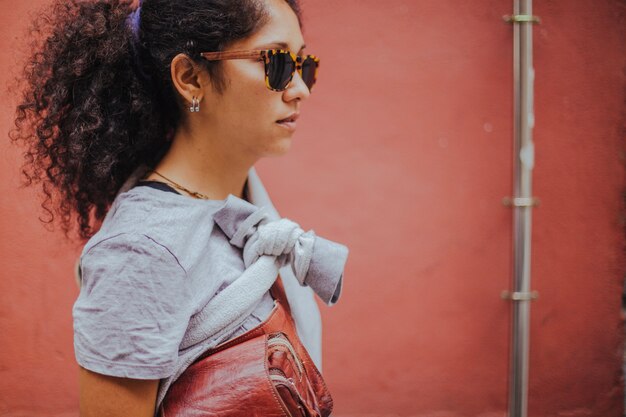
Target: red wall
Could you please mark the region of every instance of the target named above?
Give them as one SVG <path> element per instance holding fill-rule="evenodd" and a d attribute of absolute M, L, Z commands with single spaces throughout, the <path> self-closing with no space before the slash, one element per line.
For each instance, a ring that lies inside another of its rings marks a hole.
<path fill-rule="evenodd" d="M 499 297 L 502 290 L 510 289 L 512 212 L 500 203 L 512 191 L 512 29 L 501 17 L 512 12 L 512 1 L 391 0 L 386 2 L 317 0 L 304 3 L 306 48 L 322 58 L 318 86 L 305 107 L 290 155 L 259 162 L 258 170 L 281 213 L 321 235 L 350 246 L 342 301 L 332 308 L 322 307 L 324 323 L 324 372 L 336 401 L 336 416 L 500 417 L 506 415 L 511 305 Z M 575 1 L 535 2 L 535 12 L 543 21 L 535 28 L 536 112 L 534 193 L 542 203 L 533 213 L 532 288 L 541 294 L 531 306 L 529 416 L 622 417 L 623 407 L 622 364 L 623 324 L 620 307 L 624 269 L 624 174 L 626 5 L 620 0 Z M 71 267 L 81 247 L 64 244 L 59 233 L 46 232 L 36 218 L 43 214 L 33 193 L 19 190 L 19 151 L 3 140 L 0 146 L 0 260 L 0 416 L 77 416 L 77 367 L 73 357 L 71 308 L 77 293 Z M 21 38 L 28 12 L 44 2 L 12 2 L 0 1 L 0 73 L 6 82 L 15 57 L 13 40 Z M 7 132 L 12 122 L 14 98 L 5 94 L 0 115 L 1 130 Z"/>

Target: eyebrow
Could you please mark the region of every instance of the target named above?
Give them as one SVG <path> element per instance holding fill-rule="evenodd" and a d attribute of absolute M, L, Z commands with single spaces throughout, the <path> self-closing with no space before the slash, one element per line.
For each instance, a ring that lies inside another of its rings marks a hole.
<path fill-rule="evenodd" d="M 287 43 L 283 42 L 270 42 L 264 45 L 265 46 L 273 45 L 277 45 L 282 49 L 289 49 L 289 47 Z M 301 52 L 306 46 L 307 45 L 303 44 L 298 52 Z"/>

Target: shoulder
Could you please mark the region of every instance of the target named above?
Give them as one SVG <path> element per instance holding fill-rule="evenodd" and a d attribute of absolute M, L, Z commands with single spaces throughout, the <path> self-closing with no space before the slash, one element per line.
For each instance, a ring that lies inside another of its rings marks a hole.
<path fill-rule="evenodd" d="M 98 236 L 97 234 L 89 240 L 83 249 L 80 259 L 81 275 L 86 263 L 94 263 L 102 266 L 106 266 L 110 269 L 125 263 L 132 263 L 135 269 L 142 265 L 150 265 L 150 270 L 170 264 L 170 269 L 180 269 L 180 272 L 186 273 L 177 256 L 167 245 L 149 235 L 135 232 L 121 232 L 110 235 L 105 234 Z"/>
<path fill-rule="evenodd" d="M 148 236 L 136 233 L 119 233 L 96 241 L 85 250 L 80 260 L 81 282 L 79 295 L 73 305 L 74 343 L 76 358 L 81 366 L 99 373 L 130 378 L 162 378 L 172 374 L 175 369 L 179 346 L 192 310 L 192 295 L 186 272 L 168 248 Z"/>
<path fill-rule="evenodd" d="M 182 265 L 188 265 L 187 255 L 189 251 L 193 252 L 197 248 L 204 247 L 214 228 L 214 215 L 223 205 L 223 201 L 197 201 L 148 187 L 135 187 L 117 197 L 106 216 L 100 229 L 84 246 L 82 254 L 86 254 L 97 247 L 105 247 L 115 250 L 124 249 L 124 245 L 130 244 L 142 247 L 158 245 L 167 250 L 180 260 Z"/>

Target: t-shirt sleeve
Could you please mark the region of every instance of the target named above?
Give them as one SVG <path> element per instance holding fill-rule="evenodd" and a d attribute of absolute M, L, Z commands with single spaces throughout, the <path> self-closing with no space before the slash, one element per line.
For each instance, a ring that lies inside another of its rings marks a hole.
<path fill-rule="evenodd" d="M 80 263 L 82 281 L 79 295 L 73 306 L 74 346 L 77 363 L 85 368 L 101 374 L 138 379 L 160 379 L 173 375 L 178 357 L 178 349 L 188 324 L 191 313 L 188 309 L 190 296 L 186 273 L 175 256 L 164 246 L 145 235 L 124 233 L 99 242 L 82 255 Z"/>

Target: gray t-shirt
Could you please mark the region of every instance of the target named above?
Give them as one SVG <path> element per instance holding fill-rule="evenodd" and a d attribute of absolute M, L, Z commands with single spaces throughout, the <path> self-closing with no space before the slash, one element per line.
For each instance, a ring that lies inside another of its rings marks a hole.
<path fill-rule="evenodd" d="M 200 314 L 212 298 L 241 275 L 245 268 L 241 249 L 231 244 L 227 235 L 215 223 L 212 217 L 224 204 L 225 200 L 202 200 L 146 186 L 137 186 L 117 196 L 100 229 L 85 245 L 80 258 L 81 286 L 79 295 L 73 307 L 75 356 L 78 363 L 85 368 L 101 374 L 138 379 L 161 379 L 157 400 L 158 407 L 171 383 L 206 349 L 243 333 L 265 320 L 273 308 L 273 301 L 269 292 L 265 293 L 251 313 L 243 322 L 237 323 L 209 339 L 181 349 L 181 341 L 195 330 L 190 324 L 196 314 Z M 326 304 L 334 303 L 339 296 L 347 249 L 341 245 L 320 238 L 319 248 L 313 250 L 336 253 L 336 262 L 320 271 L 313 262 L 304 283 L 312 288 Z"/>

